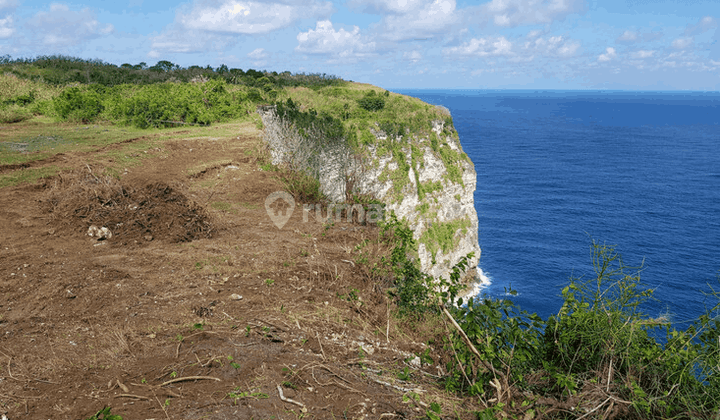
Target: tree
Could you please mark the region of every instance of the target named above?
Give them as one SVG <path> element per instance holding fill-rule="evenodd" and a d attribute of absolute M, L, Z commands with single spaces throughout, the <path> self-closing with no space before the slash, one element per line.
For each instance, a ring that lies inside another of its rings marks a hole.
<path fill-rule="evenodd" d="M 150 70 L 166 72 L 179 69 L 179 66 L 169 61 L 165 60 L 161 60 L 154 66 L 150 68 Z"/>

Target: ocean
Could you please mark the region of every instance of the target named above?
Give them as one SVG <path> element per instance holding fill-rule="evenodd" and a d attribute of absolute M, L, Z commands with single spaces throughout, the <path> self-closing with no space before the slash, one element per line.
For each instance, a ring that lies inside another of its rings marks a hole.
<path fill-rule="evenodd" d="M 487 283 L 481 292 L 493 297 L 509 297 L 523 309 L 545 317 L 558 312 L 562 302 L 559 291 L 573 278 L 593 279 L 591 240 L 615 246 L 627 266 L 643 265 L 642 282 L 655 290 L 655 299 L 641 308 L 650 316 L 668 316 L 680 329 L 719 300 L 702 294 L 712 287 L 720 293 L 720 93 L 686 92 L 466 90 L 416 90 L 398 89 L 393 91 L 449 108 L 463 148 L 475 164 L 478 181 L 474 199 L 479 219 L 479 240 L 482 253 L 479 265 Z M 517 296 L 505 296 L 508 286 L 517 291 Z"/>

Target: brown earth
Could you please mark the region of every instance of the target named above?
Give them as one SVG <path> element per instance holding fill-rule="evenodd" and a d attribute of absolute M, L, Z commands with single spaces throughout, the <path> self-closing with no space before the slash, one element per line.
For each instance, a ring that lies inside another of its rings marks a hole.
<path fill-rule="evenodd" d="M 265 197 L 283 188 L 276 172 L 262 170 L 262 144 L 258 132 L 231 138 L 164 138 L 143 154 L 143 164 L 123 172 L 119 180 L 101 175 L 113 162 L 89 153 L 69 153 L 24 165 L 0 166 L 0 174 L 51 164 L 72 170 L 41 182 L 0 189 L 0 410 L 9 419 L 88 419 L 106 407 L 124 419 L 360 419 L 423 418 L 432 402 L 441 402 L 447 418 L 465 417 L 471 407 L 440 390 L 438 362 L 421 365 L 415 355 L 427 350 L 393 315 L 382 284 L 370 279 L 367 268 L 358 262 L 357 245 L 368 239 L 370 244 L 362 251 L 379 252 L 377 227 L 337 222 L 330 227 L 312 219 L 304 223 L 298 207 L 282 230 L 275 227 L 265 210 Z M 87 235 L 89 226 L 108 227 L 114 236 L 103 241 Z M 221 162 L 192 171 L 204 162 Z"/>

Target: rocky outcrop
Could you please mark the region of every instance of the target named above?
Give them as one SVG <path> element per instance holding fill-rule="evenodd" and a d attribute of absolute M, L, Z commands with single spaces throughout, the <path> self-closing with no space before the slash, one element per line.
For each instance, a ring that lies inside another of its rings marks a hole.
<path fill-rule="evenodd" d="M 418 254 L 422 270 L 435 277 L 447 277 L 452 267 L 468 253 L 473 252 L 475 257 L 470 261 L 468 273 L 474 277 L 481 250 L 478 243 L 478 220 L 473 197 L 476 186 L 476 173 L 472 162 L 463 151 L 457 134 L 448 118 L 432 121 L 432 132 L 424 137 L 408 134 L 391 139 L 377 127 L 371 131 L 377 141 L 366 146 L 362 153 L 353 152 L 349 146 L 340 144 L 321 148 L 314 142 L 300 136 L 290 125 L 278 118 L 271 106 L 259 110 L 265 129 L 265 137 L 270 146 L 273 164 L 285 163 L 296 169 L 308 170 L 320 181 L 321 190 L 333 202 L 340 203 L 353 196 L 372 197 L 384 203 L 386 212 L 394 211 L 398 219 L 407 221 L 418 244 Z M 438 117 L 449 116 L 449 111 L 443 109 L 438 111 Z"/>

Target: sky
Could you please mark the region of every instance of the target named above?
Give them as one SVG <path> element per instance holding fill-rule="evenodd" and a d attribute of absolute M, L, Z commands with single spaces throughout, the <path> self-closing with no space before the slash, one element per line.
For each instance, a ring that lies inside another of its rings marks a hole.
<path fill-rule="evenodd" d="M 502 0 L 480 1 L 458 0 L 357 0 L 338 1 L 312 0 L 190 0 L 185 2 L 133 0 L 50 2 L 23 0 L 0 0 L 0 54 L 14 58 L 61 54 L 118 64 L 146 62 L 150 66 L 163 59 L 185 67 L 192 65 L 278 71 L 333 74 L 347 80 L 369 83 L 388 89 L 552 89 L 677 90 L 720 91 L 720 2 L 716 0 Z"/>

